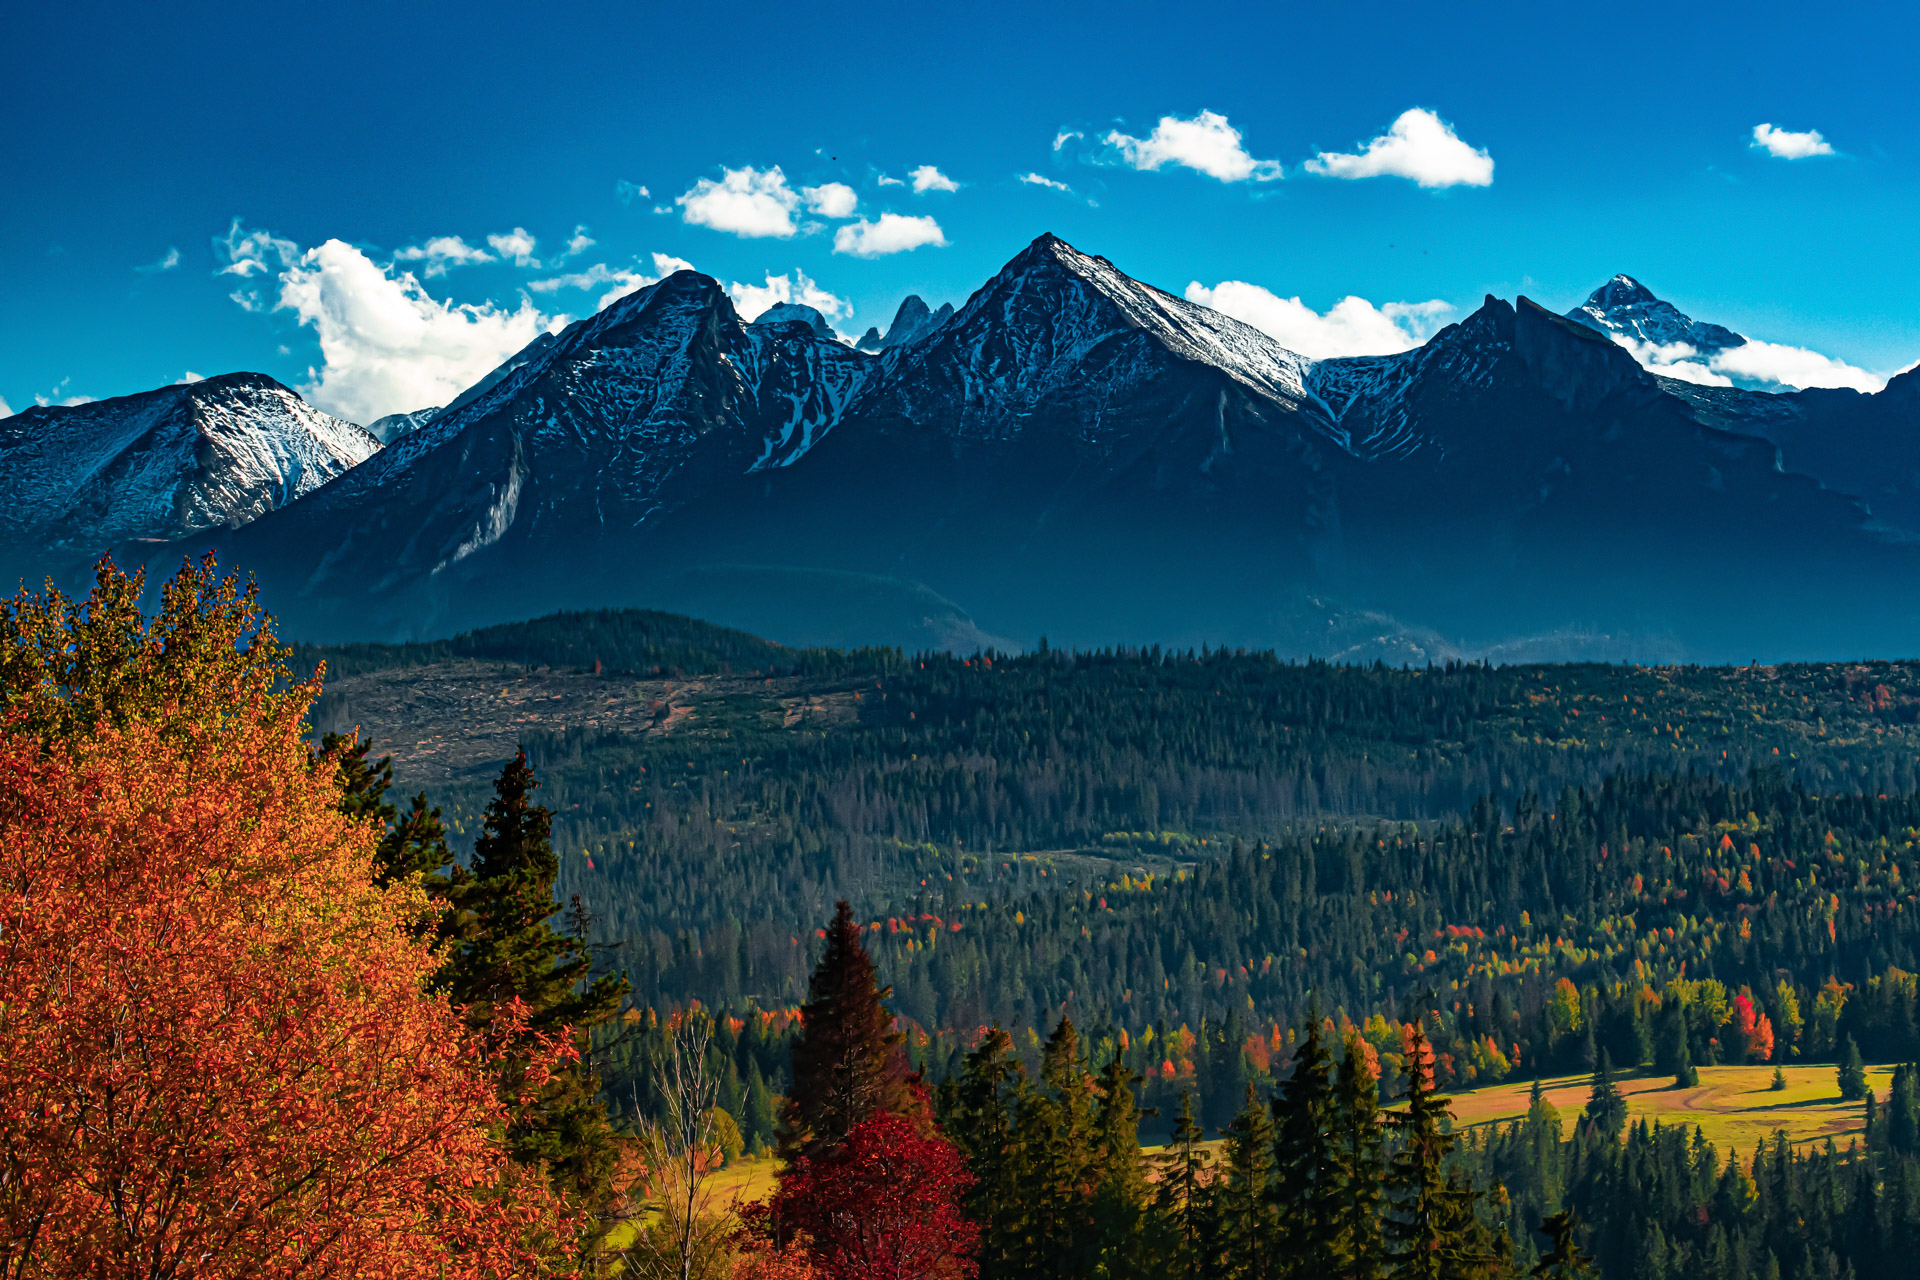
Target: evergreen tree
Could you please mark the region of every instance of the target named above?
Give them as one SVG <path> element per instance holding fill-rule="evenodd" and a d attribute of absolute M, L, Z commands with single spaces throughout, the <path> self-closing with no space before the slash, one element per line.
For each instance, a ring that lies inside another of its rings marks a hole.
<path fill-rule="evenodd" d="M 1336 1266 L 1332 1274 L 1347 1280 L 1379 1280 L 1386 1275 L 1387 1260 L 1381 1218 L 1385 1165 L 1384 1130 L 1377 1083 L 1366 1056 L 1366 1046 L 1356 1031 L 1349 1031 L 1345 1039 L 1345 1054 L 1333 1095 L 1332 1128 L 1333 1161 L 1338 1185 L 1333 1230 Z"/>
<path fill-rule="evenodd" d="M 1172 1133 L 1163 1154 L 1158 1158 L 1159 1184 L 1156 1206 L 1170 1249 L 1161 1274 L 1186 1280 L 1196 1280 L 1206 1272 L 1205 1262 L 1210 1234 L 1207 1168 L 1211 1156 L 1201 1144 L 1205 1138 L 1195 1116 L 1195 1094 L 1190 1087 L 1182 1091 Z"/>
<path fill-rule="evenodd" d="M 404 816 L 387 796 L 394 782 L 390 755 L 369 764 L 370 743 L 330 732 L 323 737 L 318 759 L 335 759 L 337 778 L 342 788 L 341 811 L 358 820 L 377 822 L 383 831 L 376 853 L 376 878 L 383 886 L 419 872 L 430 897 L 437 902 L 447 899 L 453 884 L 447 873 L 455 864 L 438 807 L 429 808 L 424 792 L 416 795 Z"/>
<path fill-rule="evenodd" d="M 1273 1100 L 1275 1149 L 1272 1200 L 1280 1226 L 1283 1275 L 1310 1277 L 1331 1276 L 1339 1262 L 1338 1229 L 1341 1188 L 1331 1133 L 1334 1103 L 1331 1076 L 1331 1060 L 1322 1040 L 1321 1020 L 1316 1009 L 1310 1015 L 1294 1059 L 1293 1070 Z"/>
<path fill-rule="evenodd" d="M 905 1034 L 894 1031 L 886 1004 L 892 988 L 881 988 L 848 903 L 842 899 L 826 932 L 826 946 L 809 982 L 808 999 L 800 1011 L 801 1029 L 792 1046 L 792 1085 L 783 1110 L 778 1148 L 788 1168 L 803 1156 L 816 1158 L 838 1149 L 854 1126 L 878 1112 L 912 1115 L 907 1063 L 901 1047 Z"/>
<path fill-rule="evenodd" d="M 1627 1122 L 1627 1103 L 1614 1082 L 1610 1057 L 1606 1050 L 1602 1049 L 1592 1080 L 1590 1095 L 1584 1114 L 1600 1135 L 1610 1141 L 1617 1141 Z"/>
<path fill-rule="evenodd" d="M 1389 1208 L 1385 1224 L 1390 1275 L 1393 1280 L 1449 1280 L 1451 1258 L 1460 1251 L 1456 1205 L 1452 1202 L 1445 1166 L 1455 1142 L 1446 1131 L 1449 1107 L 1434 1095 L 1431 1048 L 1422 1025 L 1416 1024 L 1409 1039 L 1406 1064 L 1407 1108 L 1391 1118 L 1398 1137 L 1398 1149 L 1390 1163 L 1385 1186 Z"/>
<path fill-rule="evenodd" d="M 966 1055 L 961 1072 L 941 1085 L 938 1096 L 942 1130 L 966 1158 L 975 1180 L 962 1201 L 968 1217 L 981 1228 L 978 1258 L 980 1280 L 998 1280 L 1016 1274 L 1024 1257 L 1025 1241 L 1022 1229 L 1027 1215 L 1023 1195 L 1027 1179 L 1023 1165 L 1025 1152 L 1015 1145 L 1011 1108 L 1026 1090 L 1024 1066 L 1012 1056 L 1010 1036 L 997 1024 L 986 1033 L 979 1046 Z"/>
<path fill-rule="evenodd" d="M 1837 1076 L 1841 1099 L 1848 1101 L 1858 1101 L 1867 1095 L 1867 1087 L 1863 1060 L 1854 1038 L 1850 1035 L 1845 1038 L 1841 1051 Z"/>
<path fill-rule="evenodd" d="M 1246 1086 L 1244 1107 L 1227 1129 L 1221 1202 L 1223 1273 L 1229 1280 L 1274 1280 L 1281 1272 L 1279 1221 L 1268 1194 L 1274 1162 L 1274 1134 L 1270 1104 L 1260 1099 L 1254 1086 Z"/>
<path fill-rule="evenodd" d="M 1132 1086 L 1139 1080 L 1117 1052 L 1102 1070 L 1097 1083 L 1098 1100 L 1093 1121 L 1094 1146 L 1090 1179 L 1094 1189 L 1091 1211 L 1092 1244 L 1085 1252 L 1090 1274 L 1116 1278 L 1148 1275 L 1148 1262 L 1140 1247 L 1149 1194 L 1138 1138 L 1139 1115 Z"/>
<path fill-rule="evenodd" d="M 1591 1259 L 1580 1247 L 1576 1240 L 1580 1224 L 1572 1210 L 1565 1210 L 1542 1220 L 1540 1233 L 1548 1237 L 1549 1247 L 1529 1274 L 1541 1280 L 1592 1280 L 1597 1274 Z M 1664 1267 L 1665 1242 L 1657 1236 L 1656 1226 L 1657 1251 Z"/>
<path fill-rule="evenodd" d="M 555 1072 L 528 1097 L 520 1079 L 507 1079 L 503 1090 L 513 1099 L 506 1138 L 517 1159 L 546 1166 L 556 1187 L 593 1206 L 607 1199 L 618 1142 L 608 1122 L 592 1057 L 592 1031 L 616 1015 L 628 988 L 624 977 L 594 974 L 595 963 L 589 947 L 553 928 L 558 860 L 551 844 L 551 813 L 531 800 L 537 782 L 522 750 L 502 770 L 477 843 L 472 873 L 455 879 L 449 889 L 457 936 L 442 975 L 454 1005 L 464 1008 L 470 1025 L 489 1026 L 497 1011 L 517 1000 L 526 1007 L 528 1037 L 568 1034 L 579 1054 L 577 1061 Z"/>
<path fill-rule="evenodd" d="M 1084 1265 L 1093 1233 L 1092 1186 L 1095 1158 L 1091 1084 L 1074 1024 L 1063 1016 L 1042 1049 L 1041 1073 L 1043 1088 L 1030 1091 L 1021 1100 L 1014 1139 L 1022 1154 L 1022 1198 L 1028 1235 L 1020 1274 L 1046 1276 L 1073 1274 Z"/>

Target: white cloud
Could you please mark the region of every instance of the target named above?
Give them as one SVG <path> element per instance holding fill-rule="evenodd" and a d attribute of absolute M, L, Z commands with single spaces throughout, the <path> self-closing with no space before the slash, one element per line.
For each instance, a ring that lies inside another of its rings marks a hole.
<path fill-rule="evenodd" d="M 542 264 L 533 257 L 537 240 L 523 228 L 517 226 L 509 233 L 487 235 L 487 242 L 501 258 L 512 260 L 516 266 L 538 268 Z"/>
<path fill-rule="evenodd" d="M 929 216 L 905 216 L 884 212 L 875 223 L 865 219 L 837 228 L 834 239 L 834 251 L 866 259 L 914 249 L 925 245 L 944 246 L 948 243 L 936 220 Z"/>
<path fill-rule="evenodd" d="M 283 264 L 275 271 L 280 287 L 275 309 L 293 310 L 299 322 L 316 330 L 323 363 L 298 390 L 321 408 L 357 422 L 448 402 L 555 322 L 524 297 L 515 311 L 491 303 L 459 304 L 431 297 L 412 273 L 377 264 L 355 247 L 333 238 L 306 252 L 261 230 L 242 235 L 237 221 L 226 239 L 233 262 L 262 264 L 237 274 L 258 275 L 270 258 Z M 257 294 L 235 297 L 248 310 L 262 309 Z M 518 232 L 530 254 L 533 240 Z M 511 241 L 501 252 L 511 252 L 519 243 Z"/>
<path fill-rule="evenodd" d="M 177 248 L 170 246 L 166 254 L 156 262 L 134 267 L 135 271 L 142 274 L 150 274 L 168 271 L 178 267 L 180 260 L 180 254 Z"/>
<path fill-rule="evenodd" d="M 1068 184 L 1046 177 L 1035 172 L 1029 172 L 1018 176 L 1018 181 L 1025 184 L 1041 186 L 1062 191 L 1072 191 Z"/>
<path fill-rule="evenodd" d="M 430 278 L 442 276 L 452 267 L 492 262 L 497 259 L 484 249 L 467 245 L 460 236 L 430 237 L 423 245 L 403 247 L 395 253 L 395 261 L 425 261 L 424 274 Z"/>
<path fill-rule="evenodd" d="M 1804 348 L 1749 339 L 1744 345 L 1725 350 L 1712 357 L 1711 366 L 1717 372 L 1799 388 L 1817 387 L 1848 388 L 1870 393 L 1880 391 L 1885 385 L 1885 379 L 1869 372 Z"/>
<path fill-rule="evenodd" d="M 291 266 L 300 252 L 292 241 L 276 238 L 263 229 L 243 234 L 241 220 L 235 217 L 225 237 L 216 237 L 215 244 L 225 249 L 229 263 L 215 274 L 231 274 L 246 278 L 275 272 Z M 233 296 L 237 302 L 241 298 L 237 290 Z"/>
<path fill-rule="evenodd" d="M 776 276 L 769 272 L 764 286 L 731 282 L 726 287 L 740 316 L 750 322 L 777 303 L 795 303 L 812 307 L 829 319 L 852 314 L 852 303 L 822 289 L 803 272 L 797 270 L 788 275 Z"/>
<path fill-rule="evenodd" d="M 1415 107 L 1402 113 L 1385 134 L 1374 138 L 1357 154 L 1324 152 L 1305 163 L 1308 171 L 1343 179 L 1394 176 L 1410 178 L 1423 188 L 1438 188 L 1458 185 L 1487 186 L 1493 181 L 1494 163 L 1486 150 L 1474 148 L 1459 138 L 1452 127 L 1431 111 Z"/>
<path fill-rule="evenodd" d="M 647 187 L 624 180 L 618 180 L 615 185 L 615 194 L 622 204 L 630 204 L 636 197 L 643 198 L 650 198 L 650 193 Z"/>
<path fill-rule="evenodd" d="M 1378 307 L 1357 295 L 1343 298 L 1322 315 L 1296 298 L 1283 298 L 1260 286 L 1230 279 L 1210 288 L 1194 281 L 1185 290 L 1187 300 L 1218 310 L 1268 334 L 1289 350 L 1314 359 L 1351 356 L 1389 354 L 1418 346 L 1440 328 L 1453 306 L 1438 300 L 1414 303 L 1392 302 Z"/>
<path fill-rule="evenodd" d="M 831 182 L 819 186 L 802 188 L 801 193 L 810 212 L 829 218 L 840 219 L 851 217 L 857 206 L 857 195 L 853 188 L 843 183 Z"/>
<path fill-rule="evenodd" d="M 1628 350 L 1643 367 L 1658 375 L 1707 386 L 1732 386 L 1736 379 L 1748 383 L 1761 382 L 1789 388 L 1850 388 L 1867 394 L 1883 389 L 1887 379 L 1805 348 L 1748 339 L 1744 344 L 1718 352 L 1702 359 L 1696 349 L 1687 343 L 1653 344 L 1615 333 L 1613 340 Z"/>
<path fill-rule="evenodd" d="M 1751 147 L 1763 149 L 1774 157 L 1792 159 L 1834 154 L 1834 149 L 1817 130 L 1795 132 L 1776 128 L 1769 123 L 1762 123 L 1754 127 Z"/>
<path fill-rule="evenodd" d="M 173 385 L 189 385 L 204 380 L 204 376 L 188 369 Z"/>
<path fill-rule="evenodd" d="M 586 234 L 588 228 L 584 225 L 576 225 L 573 236 L 569 239 L 565 253 L 562 257 L 575 257 L 598 242 Z"/>
<path fill-rule="evenodd" d="M 1283 176 L 1278 161 L 1254 159 L 1244 148 L 1241 134 L 1223 115 L 1203 109 L 1193 120 L 1183 120 L 1172 116 L 1162 117 L 1151 135 L 1143 140 L 1112 130 L 1102 140 L 1119 149 L 1127 163 L 1140 170 L 1157 170 L 1169 163 L 1183 165 L 1229 183 L 1246 180 L 1269 181 Z"/>
<path fill-rule="evenodd" d="M 661 253 L 653 253 L 654 275 L 632 268 L 613 269 L 600 262 L 582 271 L 529 282 L 529 288 L 536 292 L 549 293 L 571 288 L 590 288 L 605 284 L 614 284 L 614 288 L 601 296 L 596 303 L 596 311 L 603 310 L 613 302 L 680 270 L 692 270 L 692 264 L 682 259 Z"/>
<path fill-rule="evenodd" d="M 12 417 L 13 411 L 4 398 L 0 396 L 0 418 Z"/>
<path fill-rule="evenodd" d="M 878 175 L 877 180 L 877 184 L 881 186 L 902 186 L 906 185 L 904 180 L 895 178 L 883 173 Z"/>
<path fill-rule="evenodd" d="M 700 179 L 691 190 L 676 198 L 685 222 L 745 237 L 792 237 L 797 229 L 793 216 L 801 201 L 800 195 L 788 187 L 783 171 L 777 165 L 759 172 L 750 167 L 723 171 L 723 180 Z"/>
<path fill-rule="evenodd" d="M 1052 144 L 1052 149 L 1056 152 L 1061 151 L 1068 141 L 1084 138 L 1084 133 L 1077 130 L 1062 130 L 1056 134 Z"/>
<path fill-rule="evenodd" d="M 61 396 L 71 382 L 70 376 L 57 383 L 47 394 L 34 396 L 36 406 L 47 407 L 57 404 L 62 407 L 74 407 L 94 402 L 95 397 L 84 395 L 73 395 Z"/>
<path fill-rule="evenodd" d="M 913 191 L 918 195 L 933 190 L 953 192 L 959 190 L 959 184 L 942 173 L 934 165 L 921 165 L 911 171 L 910 176 Z"/>

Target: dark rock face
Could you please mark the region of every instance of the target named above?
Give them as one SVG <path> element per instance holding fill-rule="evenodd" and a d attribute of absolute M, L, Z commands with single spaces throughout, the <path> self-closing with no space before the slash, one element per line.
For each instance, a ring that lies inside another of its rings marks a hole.
<path fill-rule="evenodd" d="M 945 304 L 937 311 L 930 311 L 923 299 L 916 295 L 909 295 L 902 303 L 885 336 L 881 335 L 877 328 L 870 328 L 855 346 L 861 351 L 876 352 L 915 341 L 946 322 L 955 313 L 951 304 Z"/>
<path fill-rule="evenodd" d="M 217 541 L 262 578 L 292 634 L 325 638 L 429 634 L 567 607 L 637 602 L 745 622 L 778 638 L 845 637 L 849 604 L 879 640 L 965 644 L 967 636 L 1026 642 L 1274 645 L 1290 652 L 1421 661 L 1465 655 L 1734 658 L 1906 652 L 1920 643 L 1906 600 L 1920 560 L 1850 496 L 1776 464 L 1787 432 L 1854 414 L 1859 441 L 1915 419 L 1913 386 L 1848 401 L 1812 395 L 1704 403 L 1681 396 L 1606 337 L 1530 303 L 1492 300 L 1418 349 L 1390 356 L 1309 362 L 1245 325 L 1128 278 L 1110 263 L 1042 236 L 949 316 L 904 306 L 878 355 L 823 337 L 803 318 L 743 325 L 715 281 L 684 271 L 575 325 L 479 396 L 451 408 L 341 480 Z"/>

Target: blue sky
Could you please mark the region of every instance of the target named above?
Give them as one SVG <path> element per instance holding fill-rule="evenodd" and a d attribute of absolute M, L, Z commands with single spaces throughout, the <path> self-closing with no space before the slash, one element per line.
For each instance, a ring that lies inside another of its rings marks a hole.
<path fill-rule="evenodd" d="M 1212 301 L 1319 355 L 1411 341 L 1494 293 L 1570 308 L 1613 272 L 1630 272 L 1695 316 L 1881 376 L 1919 360 L 1920 115 L 1909 62 L 1920 24 L 1910 6 L 997 5 L 838 9 L 786 5 L 475 5 L 15 5 L 0 134 L 0 396 L 9 406 L 130 393 L 194 374 L 260 369 L 350 417 L 421 407 L 556 317 L 588 314 L 608 293 L 683 261 L 736 287 L 745 310 L 783 290 L 821 299 L 845 333 L 885 324 L 906 292 L 956 304 L 1034 236 L 1048 230 L 1160 287 Z M 1754 139 L 1760 124 L 1807 138 Z"/>

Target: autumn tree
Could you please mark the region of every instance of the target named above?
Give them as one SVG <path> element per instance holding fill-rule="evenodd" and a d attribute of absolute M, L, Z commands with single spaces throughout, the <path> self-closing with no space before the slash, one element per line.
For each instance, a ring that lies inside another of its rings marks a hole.
<path fill-rule="evenodd" d="M 506 1115 L 496 1089 L 500 1041 L 524 1032 L 525 1008 L 509 1003 L 477 1034 L 427 985 L 437 959 L 415 934 L 429 908 L 418 884 L 375 882 L 376 827 L 343 814 L 337 778 L 309 767 L 301 722 L 318 682 L 295 682 L 255 600 L 205 561 L 165 584 L 157 617 L 140 613 L 141 582 L 102 562 L 93 593 L 77 606 L 52 590 L 0 606 L 0 937 L 0 1270 L 11 1276 L 481 1277 L 531 1274 L 569 1228 L 549 1190 L 514 1164 L 495 1135 Z M 569 1047 L 530 1041 L 520 1076 L 536 1088 Z"/>
<path fill-rule="evenodd" d="M 808 999 L 801 1009 L 801 1031 L 792 1048 L 792 1087 L 783 1110 L 779 1151 L 790 1168 L 801 1156 L 818 1157 L 835 1149 L 860 1122 L 880 1112 L 907 1114 L 912 1104 L 906 1060 L 900 1046 L 905 1036 L 892 1029 L 892 1018 L 885 1005 L 892 988 L 881 988 L 848 903 L 841 900 L 826 933 L 826 946 L 809 982 Z"/>

